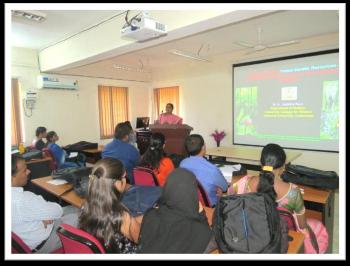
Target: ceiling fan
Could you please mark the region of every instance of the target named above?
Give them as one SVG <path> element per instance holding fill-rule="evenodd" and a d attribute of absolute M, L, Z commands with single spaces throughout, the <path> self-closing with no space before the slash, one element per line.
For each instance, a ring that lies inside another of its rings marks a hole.
<path fill-rule="evenodd" d="M 272 48 L 282 46 L 289 45 L 297 43 L 299 43 L 299 40 L 292 40 L 283 42 L 267 44 L 263 44 L 261 38 L 262 29 L 260 25 L 258 28 L 258 43 L 254 45 L 243 41 L 234 42 L 237 44 L 245 47 L 252 48 L 252 51 L 251 51 L 246 54 L 253 53 L 264 50 L 268 48 Z"/>

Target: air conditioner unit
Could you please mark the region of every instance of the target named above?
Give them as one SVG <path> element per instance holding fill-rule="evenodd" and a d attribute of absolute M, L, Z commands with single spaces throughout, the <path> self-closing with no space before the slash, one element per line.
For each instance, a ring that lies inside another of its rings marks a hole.
<path fill-rule="evenodd" d="M 130 25 L 126 27 L 121 30 L 121 36 L 126 37 L 134 39 L 140 42 L 156 38 L 161 36 L 167 34 L 167 32 L 166 25 L 158 22 L 151 18 L 146 16 L 142 16 L 141 18 L 138 18 L 131 21 L 131 25 Z"/>
<path fill-rule="evenodd" d="M 78 81 L 76 80 L 69 79 L 57 77 L 47 76 L 41 76 L 39 80 L 39 88 L 48 89 L 58 89 L 73 90 L 77 90 L 78 88 Z"/>

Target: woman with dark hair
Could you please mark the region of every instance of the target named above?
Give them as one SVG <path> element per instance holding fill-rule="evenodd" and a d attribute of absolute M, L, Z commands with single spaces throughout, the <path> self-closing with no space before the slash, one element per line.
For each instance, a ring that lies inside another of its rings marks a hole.
<path fill-rule="evenodd" d="M 162 124 L 182 124 L 182 118 L 172 113 L 174 109 L 174 105 L 172 103 L 168 103 L 166 106 L 166 112 L 161 114 L 159 118 L 159 123 Z"/>
<path fill-rule="evenodd" d="M 233 184 L 228 190 L 228 194 L 238 194 L 250 192 L 259 192 L 268 194 L 271 198 L 277 202 L 278 206 L 283 207 L 296 214 L 299 225 L 301 228 L 305 228 L 305 207 L 301 191 L 297 186 L 291 183 L 287 183 L 282 180 L 281 176 L 284 171 L 286 155 L 283 149 L 278 144 L 267 144 L 262 151 L 260 160 L 262 167 L 262 169 L 259 176 L 246 176 L 242 178 L 236 183 Z"/>
<path fill-rule="evenodd" d="M 95 236 L 104 246 L 108 253 L 136 253 L 137 247 L 136 243 L 139 235 L 140 226 L 143 216 L 133 217 L 129 214 L 128 210 L 121 202 L 122 193 L 127 185 L 126 180 L 126 171 L 121 161 L 111 158 L 105 158 L 98 161 L 94 167 L 90 176 L 88 195 L 79 218 L 79 228 Z"/>
<path fill-rule="evenodd" d="M 41 127 L 41 126 L 36 129 L 36 137 L 33 141 L 32 143 L 32 147 L 38 150 L 42 150 L 46 145 L 43 140 L 43 138 L 46 138 L 47 134 L 47 129 L 45 127 Z"/>
<path fill-rule="evenodd" d="M 157 177 L 160 186 L 164 186 L 167 177 L 174 169 L 174 165 L 171 159 L 165 156 L 164 150 L 165 144 L 165 138 L 163 134 L 159 133 L 153 133 L 151 137 L 149 146 L 148 148 L 142 157 L 140 165 L 146 167 L 152 169 Z"/>
<path fill-rule="evenodd" d="M 310 241 L 309 231 L 312 227 L 325 228 L 318 222 L 311 219 L 306 219 L 305 214 L 305 208 L 302 193 L 298 186 L 294 184 L 285 182 L 280 178 L 285 169 L 286 155 L 283 149 L 278 144 L 267 144 L 262 151 L 260 160 L 262 167 L 262 169 L 259 176 L 245 176 L 231 186 L 228 190 L 228 194 L 239 194 L 251 192 L 259 192 L 268 194 L 271 198 L 275 200 L 278 206 L 287 209 L 295 216 L 298 229 L 301 232 L 305 235 L 305 241 Z M 308 246 L 306 242 L 304 242 L 305 249 Z M 328 240 L 323 240 L 321 241 L 328 242 Z"/>
<path fill-rule="evenodd" d="M 196 178 L 193 173 L 185 169 L 177 168 L 170 174 L 164 187 L 162 195 L 160 199 L 159 208 L 151 209 L 145 213 L 141 227 L 139 242 L 140 253 L 201 253 L 208 252 L 207 248 L 213 236 L 206 217 L 204 213 L 203 208 L 198 199 L 197 184 Z"/>
<path fill-rule="evenodd" d="M 51 152 L 53 154 L 54 158 L 57 163 L 59 170 L 60 168 L 77 167 L 84 166 L 84 162 L 79 162 L 77 158 L 75 162 L 65 160 L 67 159 L 67 154 L 65 150 L 63 149 L 57 144 L 56 143 L 59 139 L 59 137 L 55 131 L 51 131 L 46 134 L 47 143 L 47 147 Z"/>

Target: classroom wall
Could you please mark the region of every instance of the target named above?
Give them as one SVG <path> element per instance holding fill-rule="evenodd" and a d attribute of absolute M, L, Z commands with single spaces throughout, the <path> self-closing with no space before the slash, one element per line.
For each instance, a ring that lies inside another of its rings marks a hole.
<path fill-rule="evenodd" d="M 172 86 L 180 86 L 180 114 L 183 118 L 184 123 L 188 124 L 194 128 L 193 133 L 201 134 L 205 140 L 207 147 L 215 147 L 216 143 L 210 135 L 216 128 L 220 131 L 224 130 L 227 134 L 220 145 L 225 146 L 232 146 L 232 73 L 232 63 L 250 59 L 243 53 L 238 52 L 219 56 L 211 63 L 201 62 L 197 63 L 192 60 L 184 59 L 184 64 L 180 66 L 169 69 L 159 70 L 153 74 L 152 81 L 152 88 Z M 323 48 L 330 48 L 338 43 L 338 34 L 330 34 L 323 36 L 318 36 L 304 41 L 298 46 L 299 50 L 294 50 L 290 47 L 284 47 L 268 50 L 257 54 L 258 58 L 251 58 L 252 61 L 259 59 L 278 57 L 290 54 L 301 53 L 316 51 Z M 331 170 L 339 172 L 339 158 L 338 153 L 302 151 L 302 156 L 296 159 L 294 163 L 325 170 Z"/>
<path fill-rule="evenodd" d="M 149 83 L 141 82 L 135 82 L 118 80 L 71 76 L 61 76 L 78 80 L 79 90 L 75 91 L 47 89 L 38 89 L 37 76 L 40 74 L 38 64 L 36 51 L 34 50 L 19 48 L 12 48 L 12 71 L 11 76 L 18 78 L 20 83 L 22 96 L 23 97 L 28 89 L 36 89 L 38 96 L 36 104 L 31 117 L 23 116 L 24 134 L 25 144 L 29 145 L 35 136 L 35 129 L 39 126 L 44 126 L 51 130 L 56 131 L 60 138 L 58 144 L 64 145 L 76 142 L 82 140 L 96 142 L 103 144 L 108 143 L 110 139 L 104 140 L 100 140 L 99 125 L 98 100 L 98 84 L 107 85 L 129 87 L 129 119 L 134 127 L 135 125 L 137 116 L 147 116 L 149 111 Z M 29 109 L 26 114 L 30 114 Z"/>

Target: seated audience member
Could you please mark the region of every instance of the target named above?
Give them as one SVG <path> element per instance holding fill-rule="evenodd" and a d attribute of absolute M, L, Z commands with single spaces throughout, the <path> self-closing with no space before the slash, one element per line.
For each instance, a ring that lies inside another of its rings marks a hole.
<path fill-rule="evenodd" d="M 129 135 L 128 136 L 128 143 L 136 147 L 136 141 L 137 143 L 136 134 L 131 125 L 130 121 L 126 121 L 125 124 L 129 127 L 130 131 Z"/>
<path fill-rule="evenodd" d="M 79 228 L 91 234 L 97 238 L 105 248 L 108 253 L 136 253 L 137 249 L 137 244 L 142 216 L 132 217 L 127 208 L 121 202 L 122 193 L 126 188 L 127 184 L 126 179 L 126 172 L 122 163 L 118 160 L 110 158 L 105 158 L 98 161 L 95 165 L 90 176 L 88 195 L 79 218 Z"/>
<path fill-rule="evenodd" d="M 202 135 L 192 134 L 185 139 L 185 148 L 190 157 L 187 158 L 181 161 L 180 166 L 181 168 L 185 168 L 189 170 L 194 173 L 197 179 L 201 184 L 208 195 L 210 202 L 212 206 L 216 205 L 216 204 L 220 195 L 227 190 L 228 185 L 226 180 L 220 170 L 216 166 L 205 159 L 204 156 L 206 152 L 206 147 Z"/>
<path fill-rule="evenodd" d="M 23 186 L 25 186 L 28 179 L 27 177 L 30 172 L 27 167 L 24 159 L 18 155 L 12 155 L 11 162 L 11 183 L 12 189 L 11 193 L 12 213 L 11 230 L 15 233 L 31 248 L 33 252 L 40 253 L 49 253 L 61 247 L 61 243 L 58 236 L 56 234 L 56 230 L 61 223 L 66 223 L 77 227 L 78 215 L 79 210 L 71 206 L 67 206 L 63 208 L 58 204 L 44 200 L 42 196 L 37 195 L 29 191 L 23 191 Z"/>
<path fill-rule="evenodd" d="M 172 114 L 174 107 L 172 103 L 168 103 L 166 106 L 166 113 L 162 113 L 160 116 L 159 121 L 160 124 L 182 124 L 182 118 L 176 115 Z"/>
<path fill-rule="evenodd" d="M 51 132 L 48 132 L 46 137 L 47 139 L 47 147 L 52 153 L 57 163 L 59 169 L 63 168 L 84 166 L 84 162 L 81 162 L 76 159 L 75 158 L 75 162 L 69 161 L 67 161 L 67 154 L 65 150 L 63 149 L 58 145 L 56 143 L 59 139 L 58 135 L 53 131 L 49 131 Z"/>
<path fill-rule="evenodd" d="M 32 147 L 38 150 L 42 150 L 46 145 L 43 140 L 43 138 L 46 138 L 47 134 L 47 129 L 44 127 L 38 127 L 36 130 L 36 137 L 33 141 L 32 143 Z"/>
<path fill-rule="evenodd" d="M 117 159 L 121 161 L 126 169 L 129 183 L 134 184 L 133 172 L 133 168 L 138 164 L 140 159 L 140 155 L 137 149 L 133 146 L 128 143 L 129 137 L 130 129 L 128 125 L 124 123 L 119 123 L 115 128 L 115 135 L 113 141 L 107 144 L 104 148 L 102 152 L 102 158 L 108 157 Z"/>
<path fill-rule="evenodd" d="M 299 227 L 300 232 L 304 234 L 306 238 L 309 237 L 308 231 L 313 229 L 308 226 L 306 217 L 305 216 L 305 208 L 302 193 L 297 185 L 285 182 L 280 178 L 284 170 L 286 159 L 286 155 L 283 149 L 278 144 L 267 144 L 262 151 L 260 160 L 262 167 L 262 169 L 259 176 L 248 176 L 243 177 L 238 181 L 228 188 L 228 194 L 239 194 L 253 192 L 265 193 L 269 195 L 277 202 L 278 206 L 287 209 L 297 217 L 296 221 Z"/>
<path fill-rule="evenodd" d="M 166 179 L 170 172 L 174 170 L 174 165 L 171 159 L 165 156 L 164 150 L 165 144 L 165 138 L 163 134 L 159 133 L 153 133 L 151 137 L 149 146 L 144 155 L 142 156 L 140 165 L 146 167 L 153 169 L 158 181 L 160 186 L 164 186 Z"/>
<path fill-rule="evenodd" d="M 158 208 L 151 209 L 145 213 L 142 221 L 139 242 L 139 247 L 140 253 L 203 253 L 207 252 L 207 248 L 212 239 L 213 235 L 209 225 L 202 206 L 198 199 L 197 186 L 197 182 L 195 177 L 192 173 L 185 169 L 177 168 L 169 175 L 164 187 Z"/>

